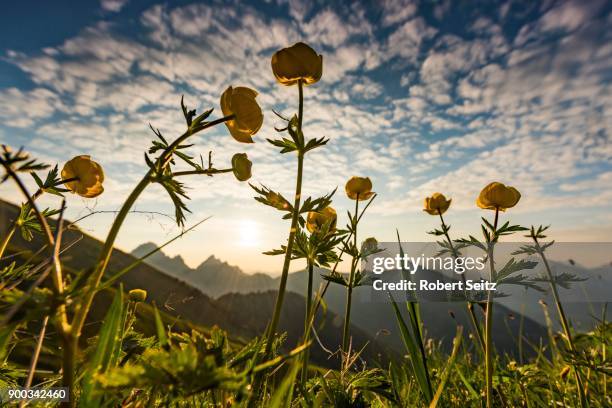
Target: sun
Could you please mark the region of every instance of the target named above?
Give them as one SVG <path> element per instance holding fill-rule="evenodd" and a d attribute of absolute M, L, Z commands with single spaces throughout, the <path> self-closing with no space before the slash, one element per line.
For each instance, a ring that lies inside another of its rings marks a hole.
<path fill-rule="evenodd" d="M 250 247 L 254 246 L 260 242 L 260 238 L 259 227 L 258 223 L 252 220 L 245 219 L 239 221 L 238 232 L 239 230 L 239 245 L 244 246 Z"/>

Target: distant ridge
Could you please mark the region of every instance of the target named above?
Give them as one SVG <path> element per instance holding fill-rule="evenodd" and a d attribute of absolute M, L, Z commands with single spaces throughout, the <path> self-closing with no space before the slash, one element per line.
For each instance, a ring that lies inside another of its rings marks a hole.
<path fill-rule="evenodd" d="M 216 325 L 227 331 L 233 340 L 247 340 L 262 334 L 271 316 L 276 295 L 276 291 L 265 291 L 255 294 L 243 295 L 237 294 L 227 295 L 219 299 L 213 299 L 196 286 L 189 283 L 182 275 L 195 275 L 194 271 L 188 268 L 180 256 L 171 258 L 159 252 L 149 257 L 148 262 L 155 261 L 172 268 L 174 274 L 164 272 L 148 263 L 140 263 L 120 279 L 126 290 L 137 288 L 145 289 L 148 293 L 147 302 L 156 304 L 158 308 L 168 314 L 208 328 Z M 76 245 L 61 256 L 66 270 L 78 273 L 90 267 L 95 261 L 103 243 L 76 228 L 71 228 L 62 235 L 65 243 L 79 241 Z M 300 295 L 292 293 L 287 295 L 286 302 L 291 307 L 285 307 L 281 315 L 279 331 L 288 331 L 288 338 L 285 344 L 285 350 L 295 347 L 303 331 L 303 317 L 305 313 L 305 299 Z M 325 319 L 325 323 L 318 335 L 325 346 L 335 350 L 341 342 L 341 332 L 333 324 L 340 319 L 335 313 L 328 312 L 326 316 L 320 315 L 320 320 Z M 387 355 L 391 352 L 359 328 L 352 327 L 355 344 L 360 347 L 369 344 L 363 357 L 368 358 L 378 354 Z M 20 234 L 15 234 L 9 245 L 8 254 L 21 253 L 25 258 L 33 253 L 44 244 L 39 234 L 30 242 L 23 240 Z M 4 234 L 11 220 L 18 216 L 18 207 L 0 199 L 0 236 Z M 138 259 L 131 255 L 115 248 L 108 267 L 110 273 L 118 271 L 133 263 Z M 334 363 L 318 344 L 314 344 L 312 350 L 313 359 L 321 366 L 330 366 Z M 227 268 L 239 277 L 242 272 L 213 257 L 199 266 L 207 270 L 212 266 Z M 100 308 L 92 310 L 90 317 L 98 322 L 103 317 L 109 304 L 102 302 L 93 302 Z M 152 243 L 139 246 L 139 251 L 149 252 L 156 247 Z M 219 272 L 211 272 L 212 276 Z"/>
<path fill-rule="evenodd" d="M 227 295 L 261 293 L 278 289 L 278 279 L 262 273 L 250 275 L 245 273 L 238 268 L 211 256 L 196 268 L 184 273 L 179 265 L 174 266 L 175 259 L 159 252 L 145 261 L 169 274 L 193 285 L 212 298 L 224 301 Z M 363 330 L 370 336 L 379 340 L 395 350 L 403 350 L 404 345 L 399 334 L 393 312 L 387 299 L 367 300 L 362 299 L 365 288 L 356 288 L 353 302 L 352 323 Z M 462 325 L 467 328 L 472 327 L 462 303 L 435 303 L 429 302 L 422 309 L 422 319 L 428 335 L 443 342 L 444 346 L 449 347 L 457 324 Z M 494 334 L 494 339 L 498 348 L 504 351 L 512 352 L 516 350 L 515 340 L 520 319 L 513 318 L 521 314 L 500 304 L 495 310 L 495 318 L 507 321 L 512 335 L 503 329 Z M 343 287 L 332 284 L 327 291 L 325 299 L 328 309 L 341 317 L 344 313 L 346 295 Z M 307 278 L 307 271 L 299 271 L 290 274 L 287 283 L 287 290 L 301 295 L 306 292 Z M 524 322 L 525 335 L 536 342 L 546 333 L 545 328 L 532 318 L 527 317 Z M 316 268 L 314 276 L 314 287 L 318 288 L 325 281 L 320 277 L 327 271 Z M 141 255 L 155 247 L 153 243 L 142 244 L 131 253 Z M 531 311 L 538 317 L 541 312 L 541 307 Z M 391 333 L 386 336 L 381 333 Z"/>

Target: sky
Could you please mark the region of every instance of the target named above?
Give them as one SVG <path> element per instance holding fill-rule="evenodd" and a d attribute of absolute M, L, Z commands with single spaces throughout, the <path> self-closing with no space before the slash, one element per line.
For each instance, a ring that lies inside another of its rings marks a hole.
<path fill-rule="evenodd" d="M 215 167 L 228 167 L 233 153 L 245 152 L 253 162 L 253 181 L 292 197 L 297 157 L 281 154 L 264 140 L 275 136 L 274 126 L 281 125 L 271 109 L 290 115 L 297 111 L 297 89 L 276 83 L 269 64 L 274 51 L 302 40 L 323 55 L 323 79 L 305 89 L 304 132 L 307 137 L 329 137 L 329 144 L 306 155 L 303 195 L 321 195 L 339 187 L 334 202 L 342 225 L 352 204 L 344 195 L 344 183 L 353 175 L 370 177 L 378 196 L 360 225 L 360 238 L 374 236 L 380 241 L 394 241 L 396 227 L 405 241 L 429 241 L 437 220 L 422 211 L 423 198 L 439 190 L 454 201 L 445 217 L 455 238 L 479 233 L 481 216 L 493 215 L 474 206 L 479 190 L 493 180 L 509 184 L 522 191 L 521 202 L 502 216 L 522 225 L 551 224 L 550 237 L 562 241 L 610 241 L 612 230 L 612 159 L 611 131 L 612 27 L 611 4 L 605 1 L 514 1 L 488 2 L 392 0 L 376 2 L 354 2 L 285 0 L 212 2 L 119 0 L 34 2 L 24 1 L 4 3 L 0 21 L 0 143 L 21 147 L 45 162 L 62 164 L 75 155 L 88 154 L 106 169 L 105 193 L 92 201 L 69 194 L 68 217 L 73 219 L 93 211 L 116 211 L 147 169 L 142 155 L 154 137 L 149 128 L 149 122 L 171 140 L 182 133 L 185 126 L 179 103 L 183 94 L 188 105 L 200 111 L 214 107 L 213 117 L 220 117 L 219 96 L 229 85 L 256 88 L 265 122 L 251 145 L 236 143 L 223 125 L 192 137 L 192 153 L 205 156 L 212 150 Z M 217 176 L 185 179 L 190 197 L 186 227 L 209 216 L 213 217 L 165 249 L 171 256 L 180 255 L 194 268 L 212 254 L 249 272 L 280 273 L 282 259 L 261 254 L 285 242 L 289 227 L 277 211 L 256 202 L 248 183 L 239 183 L 230 173 Z M 147 240 L 160 244 L 181 232 L 167 216 L 132 213 L 117 240 L 118 247 L 129 251 Z M 171 202 L 161 187 L 153 185 L 139 198 L 135 210 L 173 214 Z M 114 217 L 110 212 L 89 217 L 80 225 L 86 232 L 103 239 Z M 16 203 L 23 200 L 9 182 L 0 185 L 0 196 Z M 43 198 L 42 205 L 59 206 L 57 199 Z M 297 261 L 292 270 L 304 267 Z"/>

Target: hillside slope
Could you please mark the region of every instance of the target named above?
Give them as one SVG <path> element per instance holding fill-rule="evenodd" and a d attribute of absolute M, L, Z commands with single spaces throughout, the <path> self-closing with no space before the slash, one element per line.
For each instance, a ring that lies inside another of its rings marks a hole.
<path fill-rule="evenodd" d="M 137 288 L 145 289 L 148 293 L 147 302 L 154 303 L 163 311 L 170 315 L 207 327 L 216 325 L 228 331 L 233 338 L 247 340 L 262 333 L 272 314 L 276 292 L 263 292 L 243 298 L 235 296 L 230 296 L 215 300 L 181 279 L 161 271 L 146 263 L 140 263 L 120 279 L 126 290 Z M 64 253 L 62 259 L 65 270 L 71 273 L 81 273 L 91 267 L 98 256 L 102 243 L 96 239 L 75 228 L 64 232 L 63 242 L 67 244 L 78 241 L 76 245 Z M 279 331 L 289 331 L 286 348 L 294 348 L 303 331 L 303 320 L 305 299 L 298 295 L 287 296 L 287 303 L 291 306 L 283 308 Z M 19 234 L 15 234 L 8 248 L 8 254 L 20 252 L 22 257 L 28 257 L 44 244 L 39 235 L 30 242 L 25 241 Z M 340 319 L 333 313 L 327 313 L 324 328 L 319 334 L 323 344 L 335 350 L 340 343 L 340 330 L 331 330 L 332 323 Z M 109 266 L 108 275 L 120 270 L 137 261 L 134 256 L 117 249 L 113 251 Z M 0 235 L 4 234 L 9 222 L 18 215 L 17 207 L 0 199 Z M 358 328 L 354 328 L 355 342 L 360 345 L 371 343 L 369 354 L 388 353 L 374 340 Z M 327 357 L 317 345 L 313 345 L 313 357 L 318 364 L 325 365 L 329 364 Z M 95 321 L 99 321 L 104 315 L 104 310 L 93 310 L 90 317 Z M 105 309 L 108 303 L 101 294 L 95 303 L 99 309 Z"/>

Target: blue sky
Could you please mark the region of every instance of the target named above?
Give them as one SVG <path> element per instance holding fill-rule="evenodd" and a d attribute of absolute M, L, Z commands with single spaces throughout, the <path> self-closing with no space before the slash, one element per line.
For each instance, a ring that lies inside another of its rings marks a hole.
<path fill-rule="evenodd" d="M 219 95 L 230 85 L 244 85 L 257 89 L 266 120 L 253 145 L 236 144 L 223 126 L 195 138 L 194 154 L 213 152 L 215 165 L 222 168 L 235 152 L 246 152 L 253 161 L 254 179 L 291 196 L 296 157 L 279 155 L 264 139 L 275 134 L 273 108 L 291 115 L 296 109 L 296 89 L 278 86 L 269 67 L 274 50 L 305 40 L 324 56 L 323 79 L 305 90 L 305 134 L 330 137 L 330 144 L 306 157 L 305 193 L 319 194 L 341 187 L 351 175 L 370 176 L 379 195 L 363 225 L 363 237 L 376 236 L 380 241 L 393 240 L 396 226 L 405 240 L 426 240 L 436 220 L 421 211 L 423 197 L 439 190 L 454 200 L 447 217 L 455 236 L 478 232 L 481 212 L 473 201 L 482 187 L 494 179 L 515 186 L 524 194 L 520 204 L 505 215 L 522 224 L 553 224 L 552 237 L 563 241 L 608 241 L 612 230 L 611 100 L 612 42 L 610 4 L 603 1 L 560 1 L 444 2 L 392 1 L 356 3 L 287 1 L 219 2 L 104 0 L 75 2 L 13 2 L 4 6 L 0 21 L 0 142 L 23 147 L 46 161 L 62 163 L 76 154 L 91 154 L 107 171 L 106 193 L 93 201 L 70 196 L 70 217 L 76 217 L 92 210 L 116 210 L 145 170 L 142 153 L 150 143 L 149 121 L 169 138 L 182 132 L 183 123 L 178 103 L 183 93 L 187 103 L 200 109 L 218 107 Z M 278 273 L 280 260 L 259 254 L 284 240 L 288 226 L 274 211 L 256 204 L 249 186 L 226 177 L 187 179 L 191 195 L 189 224 L 211 214 L 213 218 L 167 250 L 196 265 L 212 253 L 247 270 Z M 118 242 L 127 251 L 144 241 L 162 242 L 179 231 L 165 217 L 132 216 Z M 172 212 L 167 196 L 155 185 L 139 201 L 136 209 Z M 102 238 L 113 216 L 95 215 L 82 225 L 86 231 Z M 16 202 L 21 199 L 7 183 L 0 187 L 0 194 Z M 334 204 L 342 215 L 351 204 L 340 192 Z"/>

